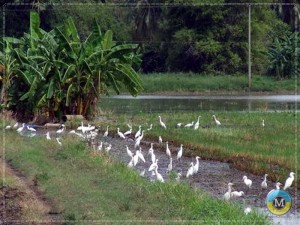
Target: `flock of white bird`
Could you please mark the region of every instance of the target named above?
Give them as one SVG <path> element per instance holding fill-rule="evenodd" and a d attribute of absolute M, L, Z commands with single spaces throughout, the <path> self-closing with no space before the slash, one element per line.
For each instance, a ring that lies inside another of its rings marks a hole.
<path fill-rule="evenodd" d="M 129 157 L 128 167 L 135 167 L 140 162 L 146 163 L 146 161 L 140 146 L 142 140 L 144 136 L 145 130 L 142 130 L 142 126 L 140 124 L 138 130 L 134 135 L 133 132 L 132 125 L 127 124 L 129 130 L 123 133 L 117 127 L 117 134 L 120 139 L 127 140 L 131 137 L 134 139 L 134 148 L 138 150 L 132 152 L 127 144 L 125 145 L 127 154 Z M 112 145 L 106 142 L 95 142 L 96 138 L 99 134 L 99 130 L 94 126 L 89 125 L 84 127 L 83 123 L 75 130 L 71 130 L 68 134 L 74 134 L 82 138 L 89 140 L 94 150 L 101 151 L 104 149 L 107 152 L 111 151 Z M 152 142 L 148 151 L 148 155 L 150 155 L 150 160 L 151 164 L 148 169 L 152 176 L 157 178 L 155 179 L 160 182 L 164 182 L 164 178 L 161 173 L 158 172 L 158 159 L 154 153 L 153 144 Z M 223 196 L 224 200 L 228 201 L 238 197 L 244 196 L 246 191 L 233 191 L 233 183 L 229 182 L 228 185 L 228 191 Z M 29 132 L 35 135 L 36 131 L 32 126 L 26 125 L 24 122 L 20 128 L 18 123 L 12 126 L 8 125 L 4 129 L 16 129 L 18 133 Z M 186 173 L 185 177 L 188 178 L 198 173 L 199 167 L 199 162 L 200 156 L 195 156 L 195 163 L 192 161 Z M 199 128 L 200 120 L 200 115 L 195 123 L 194 122 L 183 125 L 182 123 L 175 124 L 177 128 L 191 128 L 195 130 Z M 173 168 L 173 164 L 172 154 L 169 148 L 168 140 L 166 143 L 166 154 L 169 158 L 169 162 L 166 173 L 170 173 Z M 65 125 L 61 125 L 61 128 L 56 131 L 56 140 L 59 145 L 62 146 L 61 139 L 62 135 L 67 131 Z M 295 173 L 291 171 L 289 176 L 286 180 L 283 189 L 284 190 L 288 189 L 293 184 Z M 248 191 L 252 186 L 252 181 L 246 175 L 242 179 Z M 176 159 L 179 163 L 183 153 L 183 145 L 181 144 L 177 152 Z M 267 178 L 268 174 L 264 174 L 264 179 L 261 184 L 261 189 L 264 190 L 268 189 Z M 221 122 L 213 114 L 212 118 L 217 126 L 221 126 Z M 167 129 L 166 125 L 162 120 L 161 116 L 159 116 L 159 123 L 162 128 Z M 109 126 L 107 126 L 103 136 L 104 139 L 108 137 L 109 131 Z M 179 181 L 182 175 L 179 171 L 175 180 Z M 281 183 L 277 182 L 275 186 L 277 190 L 280 189 Z M 51 140 L 49 130 L 46 134 L 47 140 Z M 153 127 L 152 123 L 146 131 L 150 131 Z M 163 143 L 161 136 L 159 137 L 158 143 Z M 146 170 L 143 170 L 140 175 L 144 176 Z M 262 120 L 261 126 L 265 126 L 264 120 Z M 246 213 L 250 212 L 249 208 L 244 212 Z"/>

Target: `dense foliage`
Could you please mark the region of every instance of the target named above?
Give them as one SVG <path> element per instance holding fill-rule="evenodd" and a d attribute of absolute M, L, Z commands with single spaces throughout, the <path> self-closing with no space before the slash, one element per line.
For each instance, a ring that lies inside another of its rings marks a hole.
<path fill-rule="evenodd" d="M 2 89 L 1 98 L 2 102 L 15 112 L 17 117 L 24 119 L 39 114 L 44 114 L 51 118 L 61 118 L 62 114 L 79 114 L 85 116 L 91 116 L 97 107 L 97 103 L 101 93 L 106 92 L 109 85 L 118 93 L 123 84 L 132 95 L 136 95 L 142 88 L 139 77 L 132 67 L 134 64 L 139 63 L 138 46 L 134 44 L 117 44 L 113 39 L 113 34 L 111 30 L 102 33 L 98 23 L 94 20 L 93 29 L 90 35 L 82 41 L 80 38 L 75 25 L 71 18 L 67 19 L 64 25 L 47 32 L 39 27 L 39 18 L 37 13 L 31 13 L 30 19 L 30 31 L 19 39 L 15 38 L 4 38 L 2 44 L 6 54 L 1 54 L 1 63 L 6 71 L 3 75 Z"/>

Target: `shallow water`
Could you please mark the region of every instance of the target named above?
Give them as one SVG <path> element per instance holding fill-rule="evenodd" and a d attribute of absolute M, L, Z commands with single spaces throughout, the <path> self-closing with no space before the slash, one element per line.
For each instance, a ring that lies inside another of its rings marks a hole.
<path fill-rule="evenodd" d="M 217 111 L 293 111 L 298 110 L 297 105 L 300 101 L 300 96 L 296 95 L 269 95 L 253 96 L 249 95 L 245 96 L 165 96 L 143 95 L 137 97 L 133 97 L 128 95 L 118 95 L 120 96 L 103 97 L 100 106 L 102 110 L 111 110 L 117 113 L 122 113 L 133 114 L 141 112 L 151 113 L 152 112 L 169 112 L 167 113 L 182 111 L 206 111 L 210 110 Z"/>

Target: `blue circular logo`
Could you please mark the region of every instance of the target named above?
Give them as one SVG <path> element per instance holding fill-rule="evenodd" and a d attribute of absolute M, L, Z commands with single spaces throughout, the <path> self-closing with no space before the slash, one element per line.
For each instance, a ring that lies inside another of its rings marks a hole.
<path fill-rule="evenodd" d="M 266 199 L 266 205 L 270 212 L 276 215 L 282 215 L 286 213 L 291 209 L 292 205 L 292 200 L 290 195 L 286 191 L 280 190 L 273 190 L 269 192 Z"/>

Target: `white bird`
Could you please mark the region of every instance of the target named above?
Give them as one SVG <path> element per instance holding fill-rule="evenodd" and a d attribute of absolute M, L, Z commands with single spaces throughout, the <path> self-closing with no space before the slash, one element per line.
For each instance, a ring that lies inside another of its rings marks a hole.
<path fill-rule="evenodd" d="M 280 190 L 280 186 L 283 185 L 279 182 L 277 182 L 275 186 L 276 186 L 276 190 Z"/>
<path fill-rule="evenodd" d="M 176 128 L 178 128 L 182 127 L 182 123 L 177 123 L 176 126 Z"/>
<path fill-rule="evenodd" d="M 187 172 L 186 176 L 188 179 L 188 177 L 193 175 L 194 169 L 194 165 L 192 161 L 190 164 L 190 166 Z"/>
<path fill-rule="evenodd" d="M 136 138 L 138 139 L 136 139 L 134 147 L 136 148 L 139 147 L 141 141 L 144 135 L 144 130 L 143 130 L 141 135 Z"/>
<path fill-rule="evenodd" d="M 132 128 L 129 129 L 129 130 L 124 133 L 124 136 L 130 135 L 132 132 Z"/>
<path fill-rule="evenodd" d="M 247 207 L 244 209 L 244 213 L 247 215 L 252 211 L 251 207 Z"/>
<path fill-rule="evenodd" d="M 153 124 L 150 124 L 150 127 L 146 130 L 148 131 L 152 130 Z"/>
<path fill-rule="evenodd" d="M 167 171 L 168 173 L 172 171 L 172 158 L 170 158 L 170 161 L 168 165 Z"/>
<path fill-rule="evenodd" d="M 142 170 L 144 171 L 141 171 L 139 175 L 142 177 L 146 176 L 145 175 L 145 169 Z"/>
<path fill-rule="evenodd" d="M 149 172 L 154 170 L 155 168 L 158 164 L 156 163 L 158 163 L 158 159 L 156 159 L 154 163 L 151 164 L 148 170 Z"/>
<path fill-rule="evenodd" d="M 179 182 L 182 175 L 181 173 L 177 173 L 177 175 L 175 179 L 178 183 Z"/>
<path fill-rule="evenodd" d="M 198 116 L 198 120 L 197 121 L 194 125 L 194 130 L 197 130 L 199 127 L 199 123 L 200 125 L 199 120 L 201 116 Z"/>
<path fill-rule="evenodd" d="M 19 133 L 23 131 L 25 127 L 25 123 L 23 123 L 21 128 L 20 126 L 17 130 L 18 134 Z"/>
<path fill-rule="evenodd" d="M 125 139 L 125 137 L 123 133 L 119 131 L 121 130 L 118 128 L 117 129 L 117 133 L 120 138 Z"/>
<path fill-rule="evenodd" d="M 248 179 L 247 176 L 243 176 L 243 180 L 245 184 L 248 188 L 251 188 L 252 184 L 252 180 Z"/>
<path fill-rule="evenodd" d="M 138 156 L 145 164 L 145 159 L 143 154 L 142 151 L 141 146 L 138 151 L 137 150 Z"/>
<path fill-rule="evenodd" d="M 62 124 L 62 128 L 56 131 L 57 134 L 62 134 L 65 130 L 65 126 L 66 125 Z"/>
<path fill-rule="evenodd" d="M 177 154 L 177 160 L 180 160 L 183 154 L 183 144 L 181 144 L 180 148 Z"/>
<path fill-rule="evenodd" d="M 10 125 L 8 125 L 4 128 L 7 129 L 11 129 L 13 127 Z"/>
<path fill-rule="evenodd" d="M 194 164 L 193 171 L 194 169 L 193 174 L 196 174 L 198 172 L 199 168 L 199 161 L 200 157 L 198 156 L 196 156 L 196 163 Z"/>
<path fill-rule="evenodd" d="M 128 146 L 126 144 L 126 148 L 127 154 L 131 157 L 135 156 L 134 155 L 134 153 L 130 150 Z"/>
<path fill-rule="evenodd" d="M 265 122 L 263 118 L 261 125 L 263 127 L 265 127 Z"/>
<path fill-rule="evenodd" d="M 101 141 L 97 148 L 98 151 L 102 151 L 103 143 L 102 141 Z"/>
<path fill-rule="evenodd" d="M 231 195 L 233 183 L 228 183 L 228 190 L 223 196 L 223 197 L 226 201 L 231 200 L 229 199 L 233 196 Z"/>
<path fill-rule="evenodd" d="M 50 134 L 49 131 L 46 133 L 46 138 L 47 140 L 51 140 Z"/>
<path fill-rule="evenodd" d="M 108 135 L 108 127 L 110 126 L 107 126 L 106 130 L 103 136 L 103 137 L 107 137 Z"/>
<path fill-rule="evenodd" d="M 13 126 L 13 129 L 17 129 L 18 125 L 19 125 L 17 121 Z"/>
<path fill-rule="evenodd" d="M 36 129 L 35 129 L 31 127 L 27 126 L 27 129 L 32 132 L 36 132 Z"/>
<path fill-rule="evenodd" d="M 213 118 L 217 126 L 218 124 L 218 126 L 221 125 L 220 121 L 216 119 L 216 117 L 217 116 L 213 115 Z"/>
<path fill-rule="evenodd" d="M 57 143 L 61 146 L 62 146 L 62 143 L 60 142 L 60 138 L 56 138 Z"/>
<path fill-rule="evenodd" d="M 264 179 L 261 184 L 261 188 L 263 189 L 267 189 L 267 178 L 268 174 L 265 174 L 264 177 Z"/>
<path fill-rule="evenodd" d="M 231 193 L 231 197 L 240 197 L 244 195 L 245 195 L 243 191 L 232 191 Z"/>
<path fill-rule="evenodd" d="M 292 184 L 294 180 L 294 177 L 295 173 L 294 172 L 290 172 L 290 175 L 288 179 L 287 177 L 287 181 L 286 179 L 285 184 L 283 190 L 285 190 L 290 187 L 291 187 Z"/>
<path fill-rule="evenodd" d="M 109 144 L 109 145 L 105 147 L 105 151 L 108 152 L 111 150 L 112 146 L 112 144 Z"/>
<path fill-rule="evenodd" d="M 154 170 L 156 175 L 156 179 L 161 182 L 164 183 L 164 181 L 163 177 L 158 171 L 158 165 L 156 165 Z"/>
<path fill-rule="evenodd" d="M 130 162 L 126 165 L 130 168 L 134 166 L 133 162 L 133 158 L 134 158 L 132 155 Z"/>
<path fill-rule="evenodd" d="M 166 151 L 167 157 L 168 155 L 171 159 L 171 152 L 168 146 L 168 140 L 166 143 Z"/>
<path fill-rule="evenodd" d="M 151 154 L 151 161 L 153 164 L 156 160 L 156 156 L 155 156 L 153 148 L 151 147 L 148 152 L 148 154 Z M 151 143 L 152 145 L 154 144 L 152 143 Z"/>
<path fill-rule="evenodd" d="M 184 126 L 185 128 L 189 128 L 194 126 L 194 121 L 191 122 L 193 123 L 189 123 Z"/>
<path fill-rule="evenodd" d="M 139 155 L 138 150 L 136 150 L 136 152 L 133 157 L 133 166 L 136 166 L 138 163 L 139 157 L 138 153 Z"/>
<path fill-rule="evenodd" d="M 163 137 L 159 136 L 159 141 L 158 141 L 161 145 L 162 142 L 162 138 Z"/>
<path fill-rule="evenodd" d="M 164 128 L 164 129 L 168 129 L 167 128 L 165 124 L 161 119 L 161 116 L 159 116 L 159 121 L 160 119 L 159 123 L 160 121 L 160 126 Z"/>
<path fill-rule="evenodd" d="M 139 129 L 136 133 L 135 135 L 135 139 L 141 135 L 141 125 L 139 125 Z"/>

